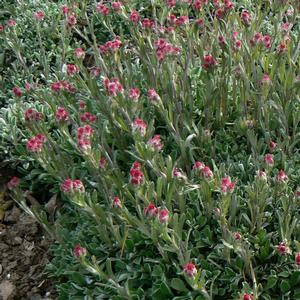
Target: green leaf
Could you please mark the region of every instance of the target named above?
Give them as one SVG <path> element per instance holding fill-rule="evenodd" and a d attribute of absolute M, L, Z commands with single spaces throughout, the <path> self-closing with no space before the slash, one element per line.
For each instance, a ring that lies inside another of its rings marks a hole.
<path fill-rule="evenodd" d="M 292 275 L 290 281 L 288 282 L 292 285 L 290 286 L 294 286 L 297 285 L 300 281 L 300 271 L 295 271 Z"/>
<path fill-rule="evenodd" d="M 276 276 L 270 276 L 267 281 L 267 283 L 265 289 L 270 289 L 276 285 L 277 281 L 278 280 Z"/>
<path fill-rule="evenodd" d="M 284 293 L 288 292 L 291 288 L 291 287 L 288 281 L 287 280 L 283 280 L 280 285 L 280 288 L 283 293 Z"/>
<path fill-rule="evenodd" d="M 171 281 L 171 287 L 176 290 L 184 292 L 187 292 L 188 290 L 185 285 L 183 281 L 181 279 L 177 278 L 173 278 Z"/>

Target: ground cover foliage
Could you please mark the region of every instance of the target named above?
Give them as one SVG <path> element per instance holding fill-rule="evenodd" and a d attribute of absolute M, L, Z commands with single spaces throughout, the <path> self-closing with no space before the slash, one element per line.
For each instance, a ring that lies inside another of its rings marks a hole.
<path fill-rule="evenodd" d="M 21 2 L 3 18 L 0 36 L 6 61 L 2 78 L 4 107 L 0 110 L 1 155 L 7 164 L 15 166 L 18 173 L 8 184 L 12 196 L 24 210 L 34 216 L 57 242 L 53 246 L 54 258 L 46 271 L 57 280 L 60 299 L 300 299 L 300 284 L 299 165 L 300 120 L 299 99 L 300 76 L 299 68 L 300 36 L 299 25 L 299 1 L 217 1 L 154 0 L 150 1 L 115 1 Z"/>

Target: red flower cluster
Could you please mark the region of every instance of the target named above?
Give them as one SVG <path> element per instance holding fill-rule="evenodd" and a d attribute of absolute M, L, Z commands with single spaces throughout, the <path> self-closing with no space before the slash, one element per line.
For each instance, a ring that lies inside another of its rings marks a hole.
<path fill-rule="evenodd" d="M 39 112 L 32 108 L 30 108 L 25 111 L 25 120 L 28 121 L 41 121 L 44 117 L 43 113 Z"/>
<path fill-rule="evenodd" d="M 150 100 L 150 101 L 154 103 L 160 101 L 161 99 L 160 97 L 155 90 L 156 89 L 149 89 L 148 92 L 148 97 Z"/>
<path fill-rule="evenodd" d="M 51 88 L 54 92 L 59 92 L 63 90 L 72 93 L 74 93 L 76 90 L 75 86 L 70 83 L 69 82 L 64 80 L 65 81 L 59 81 L 52 83 Z"/>
<path fill-rule="evenodd" d="M 15 176 L 11 178 L 7 185 L 10 190 L 11 190 L 15 188 L 19 185 L 21 180 L 17 177 Z"/>
<path fill-rule="evenodd" d="M 69 114 L 66 110 L 66 109 L 62 107 L 58 107 L 58 108 L 56 112 L 56 120 L 59 122 L 65 122 L 69 120 Z"/>
<path fill-rule="evenodd" d="M 22 89 L 19 87 L 14 87 L 12 90 L 15 96 L 20 97 L 23 95 Z"/>
<path fill-rule="evenodd" d="M 141 164 L 139 162 L 135 162 L 132 167 L 130 171 L 130 182 L 134 185 L 142 185 L 144 182 L 144 175 L 141 169 Z"/>
<path fill-rule="evenodd" d="M 161 151 L 163 148 L 163 144 L 161 140 L 161 136 L 160 135 L 156 135 L 148 141 L 148 144 L 154 149 L 158 151 Z"/>
<path fill-rule="evenodd" d="M 91 138 L 94 131 L 92 127 L 90 125 L 86 125 L 82 127 L 79 127 L 77 130 L 77 136 L 80 149 L 81 149 L 84 151 L 89 150 L 91 147 Z"/>
<path fill-rule="evenodd" d="M 135 102 L 137 102 L 139 100 L 140 94 L 141 93 L 139 88 L 131 88 L 129 92 L 129 98 Z"/>
<path fill-rule="evenodd" d="M 83 193 L 85 191 L 83 183 L 79 179 L 75 180 L 73 180 L 69 178 L 70 179 L 66 179 L 65 181 L 61 186 L 61 188 L 62 192 L 67 193 L 71 193 L 78 192 Z"/>
<path fill-rule="evenodd" d="M 69 76 L 73 76 L 78 73 L 79 73 L 79 71 L 78 67 L 74 64 L 67 64 L 67 73 Z"/>
<path fill-rule="evenodd" d="M 115 52 L 117 50 L 122 46 L 122 41 L 121 43 L 120 37 L 117 36 L 115 40 L 109 41 L 104 44 L 99 46 L 100 51 L 103 55 L 107 54 L 111 52 Z"/>
<path fill-rule="evenodd" d="M 116 208 L 122 208 L 122 204 L 120 198 L 118 197 L 114 197 L 113 202 L 113 207 Z"/>
<path fill-rule="evenodd" d="M 160 39 L 155 42 L 156 52 L 156 54 L 159 60 L 160 61 L 164 60 L 165 57 L 171 55 L 176 55 L 180 54 L 181 50 L 179 47 L 176 47 L 171 44 L 164 39 Z"/>
<path fill-rule="evenodd" d="M 210 54 L 208 54 L 204 56 L 203 61 L 203 67 L 206 69 L 210 69 L 218 64 L 214 57 Z"/>
<path fill-rule="evenodd" d="M 291 250 L 287 244 L 283 242 L 282 242 L 277 246 L 277 250 L 280 255 L 289 255 L 291 254 Z"/>
<path fill-rule="evenodd" d="M 110 13 L 110 8 L 106 5 L 102 3 L 98 3 L 96 7 L 96 12 L 98 12 L 106 16 L 107 15 Z"/>
<path fill-rule="evenodd" d="M 117 96 L 118 93 L 122 93 L 124 92 L 124 88 L 123 86 L 117 78 L 110 79 L 106 78 L 105 78 L 103 82 L 105 87 L 107 91 L 110 96 Z"/>
<path fill-rule="evenodd" d="M 147 217 L 152 218 L 158 217 L 159 222 L 163 224 L 167 224 L 169 220 L 169 212 L 166 208 L 162 209 L 158 207 L 156 207 L 154 203 L 150 203 L 147 207 L 144 208 L 144 213 Z"/>
<path fill-rule="evenodd" d="M 86 256 L 87 252 L 86 248 L 83 247 L 79 245 L 76 245 L 73 252 L 75 257 L 78 258 L 80 258 Z"/>
<path fill-rule="evenodd" d="M 231 193 L 233 192 L 236 185 L 234 182 L 232 182 L 230 177 L 228 176 L 224 178 L 223 177 L 221 184 L 221 192 L 225 194 L 229 193 L 227 192 Z"/>
<path fill-rule="evenodd" d="M 43 145 L 46 141 L 47 140 L 45 136 L 42 134 L 38 134 L 38 135 L 31 139 L 27 142 L 27 149 L 31 152 L 41 152 L 42 150 Z"/>
<path fill-rule="evenodd" d="M 80 120 L 83 122 L 88 122 L 95 123 L 97 120 L 97 116 L 89 112 L 85 112 L 84 114 L 80 116 Z"/>
<path fill-rule="evenodd" d="M 142 136 L 143 136 L 147 133 L 146 132 L 148 126 L 147 123 L 143 120 L 139 118 L 138 118 L 136 119 L 135 119 L 132 125 L 133 132 L 137 132 Z"/>
<path fill-rule="evenodd" d="M 195 277 L 197 273 L 197 269 L 195 265 L 196 264 L 194 264 L 190 262 L 191 263 L 188 263 L 184 266 L 183 271 L 190 277 Z"/>

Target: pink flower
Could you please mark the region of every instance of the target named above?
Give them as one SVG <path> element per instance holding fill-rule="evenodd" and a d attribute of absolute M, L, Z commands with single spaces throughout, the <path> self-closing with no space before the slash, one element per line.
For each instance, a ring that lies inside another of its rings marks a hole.
<path fill-rule="evenodd" d="M 133 132 L 138 132 L 141 136 L 145 136 L 148 125 L 147 124 L 145 121 L 139 118 L 135 119 L 132 125 L 132 128 Z"/>
<path fill-rule="evenodd" d="M 264 158 L 265 163 L 269 166 L 273 166 L 274 164 L 274 156 L 271 154 L 266 154 Z"/>
<path fill-rule="evenodd" d="M 32 108 L 30 108 L 25 111 L 25 121 L 40 121 L 42 120 L 44 116 L 43 113 L 39 112 Z"/>
<path fill-rule="evenodd" d="M 27 148 L 30 152 L 37 153 L 42 151 L 43 144 L 47 141 L 45 140 L 47 140 L 45 136 L 41 134 L 38 134 L 37 136 L 29 140 L 28 140 L 27 144 Z"/>
<path fill-rule="evenodd" d="M 234 235 L 235 240 L 240 241 L 242 237 L 240 233 L 239 232 L 235 232 Z"/>
<path fill-rule="evenodd" d="M 131 88 L 129 92 L 129 98 L 133 100 L 135 102 L 137 102 L 140 96 L 140 92 L 141 93 L 139 88 Z"/>
<path fill-rule="evenodd" d="M 119 1 L 115 1 L 114 3 L 113 1 L 111 5 L 114 10 L 116 10 L 116 11 L 121 9 L 123 5 L 122 2 Z"/>
<path fill-rule="evenodd" d="M 228 10 L 233 10 L 235 6 L 234 5 L 231 0 L 224 0 L 225 9 Z"/>
<path fill-rule="evenodd" d="M 140 162 L 136 161 L 135 161 L 132 166 L 131 170 L 134 169 L 136 169 L 141 170 L 142 166 Z"/>
<path fill-rule="evenodd" d="M 156 135 L 148 141 L 148 144 L 154 149 L 158 151 L 161 151 L 163 148 L 163 144 L 161 140 L 161 136 L 160 135 Z"/>
<path fill-rule="evenodd" d="M 103 82 L 106 89 L 109 95 L 112 96 L 116 97 L 118 93 L 123 93 L 124 91 L 124 89 L 122 85 L 119 81 L 119 80 L 115 78 L 110 80 L 107 78 L 105 78 Z"/>
<path fill-rule="evenodd" d="M 224 36 L 222 36 L 224 35 L 220 36 L 219 35 L 218 40 L 221 46 L 225 45 L 226 44 L 226 40 Z"/>
<path fill-rule="evenodd" d="M 227 192 L 232 193 L 234 190 L 236 184 L 233 182 L 232 182 L 230 177 L 228 176 L 224 178 L 223 177 L 221 184 L 221 189 L 222 193 L 226 194 Z"/>
<path fill-rule="evenodd" d="M 263 85 L 270 85 L 271 84 L 271 80 L 269 75 L 267 74 L 263 74 L 263 76 L 262 81 L 261 81 Z"/>
<path fill-rule="evenodd" d="M 97 67 L 93 67 L 92 69 L 91 67 L 91 73 L 93 77 L 98 77 L 99 76 L 101 72 L 101 68 Z"/>
<path fill-rule="evenodd" d="M 271 37 L 268 35 L 264 36 L 263 36 L 262 40 L 264 44 L 267 49 L 270 49 L 272 45 Z"/>
<path fill-rule="evenodd" d="M 201 171 L 205 168 L 205 164 L 202 162 L 198 161 L 197 160 L 194 164 L 192 169 L 194 170 Z"/>
<path fill-rule="evenodd" d="M 286 22 L 282 24 L 281 27 L 283 31 L 287 32 L 291 29 L 293 25 L 288 22 Z"/>
<path fill-rule="evenodd" d="M 38 11 L 34 13 L 34 18 L 35 16 L 36 20 L 40 21 L 44 20 L 45 16 L 45 15 L 44 11 Z"/>
<path fill-rule="evenodd" d="M 152 29 L 155 25 L 155 22 L 152 20 L 148 18 L 145 18 L 144 20 L 143 18 L 142 25 L 144 28 Z"/>
<path fill-rule="evenodd" d="M 105 157 L 101 157 L 99 161 L 99 165 L 102 170 L 104 170 L 106 167 L 107 162 Z"/>
<path fill-rule="evenodd" d="M 132 169 L 130 172 L 130 180 L 133 185 L 142 185 L 144 182 L 144 175 L 142 171 L 138 169 Z"/>
<path fill-rule="evenodd" d="M 167 4 L 167 6 L 171 8 L 176 6 L 176 0 L 166 0 Z"/>
<path fill-rule="evenodd" d="M 159 216 L 158 214 L 159 221 L 163 224 L 167 224 L 169 220 L 169 211 L 166 209 L 160 209 L 159 212 Z"/>
<path fill-rule="evenodd" d="M 237 51 L 241 49 L 242 45 L 242 41 L 241 40 L 237 40 L 234 45 L 234 49 Z"/>
<path fill-rule="evenodd" d="M 85 56 L 85 52 L 83 48 L 76 48 L 75 50 L 75 54 L 78 59 L 83 59 Z"/>
<path fill-rule="evenodd" d="M 200 11 L 203 7 L 203 5 L 202 0 L 195 0 L 193 6 L 196 11 Z"/>
<path fill-rule="evenodd" d="M 205 69 L 209 69 L 217 65 L 218 64 L 214 57 L 212 55 L 208 54 L 204 56 L 203 60 L 204 62 L 203 61 L 203 66 Z"/>
<path fill-rule="evenodd" d="M 222 19 L 225 13 L 225 12 L 222 8 L 218 8 L 215 13 L 216 13 L 216 17 L 219 19 Z"/>
<path fill-rule="evenodd" d="M 291 254 L 291 250 L 286 243 L 282 242 L 277 246 L 277 250 L 280 255 L 289 255 Z"/>
<path fill-rule="evenodd" d="M 109 41 L 108 41 L 104 44 L 99 46 L 99 47 L 101 54 L 105 55 L 106 54 L 116 52 L 122 45 L 122 43 L 119 36 L 117 36 L 115 40 Z"/>
<path fill-rule="evenodd" d="M 207 166 L 205 166 L 202 171 L 202 173 L 204 177 L 205 178 L 209 180 L 213 178 L 213 173 L 211 169 Z"/>
<path fill-rule="evenodd" d="M 300 266 L 300 252 L 298 252 L 297 254 L 296 252 L 295 258 L 295 262 L 297 266 Z"/>
<path fill-rule="evenodd" d="M 113 202 L 113 207 L 116 208 L 122 208 L 122 204 L 120 198 L 118 197 L 114 197 Z"/>
<path fill-rule="evenodd" d="M 173 171 L 173 176 L 176 178 L 180 179 L 185 178 L 185 177 L 183 173 L 179 168 L 175 168 Z"/>
<path fill-rule="evenodd" d="M 79 179 L 75 180 L 73 180 L 69 178 L 68 180 L 67 178 L 61 186 L 61 190 L 65 193 L 69 193 L 68 194 L 79 192 L 79 193 L 83 193 L 85 190 L 83 183 Z"/>
<path fill-rule="evenodd" d="M 110 12 L 110 11 L 109 7 L 105 5 L 102 3 L 98 3 L 96 8 L 96 12 L 100 12 L 101 13 L 105 16 L 109 14 Z"/>
<path fill-rule="evenodd" d="M 93 114 L 92 114 L 89 112 L 85 112 L 84 114 L 80 116 L 80 120 L 83 122 L 87 122 L 94 123 L 97 121 L 97 116 Z"/>
<path fill-rule="evenodd" d="M 269 147 L 271 151 L 274 151 L 276 149 L 277 145 L 277 143 L 273 141 L 270 141 L 269 143 Z"/>
<path fill-rule="evenodd" d="M 53 91 L 58 92 L 62 90 L 63 88 L 63 84 L 62 86 L 61 82 L 57 81 L 59 82 L 56 82 L 52 83 L 51 88 Z"/>
<path fill-rule="evenodd" d="M 252 294 L 244 294 L 243 299 L 244 300 L 253 300 L 254 298 Z"/>
<path fill-rule="evenodd" d="M 177 18 L 175 22 L 176 26 L 181 26 L 185 25 L 189 23 L 189 17 L 187 16 L 181 16 Z"/>
<path fill-rule="evenodd" d="M 62 9 L 63 14 L 67 15 L 70 11 L 70 8 L 68 6 L 64 5 L 63 4 Z"/>
<path fill-rule="evenodd" d="M 77 19 L 75 15 L 73 14 L 71 15 L 69 15 L 67 19 L 68 24 L 70 27 L 74 27 L 77 23 Z"/>
<path fill-rule="evenodd" d="M 86 108 L 86 103 L 82 100 L 80 100 L 79 105 L 80 110 L 85 110 Z"/>
<path fill-rule="evenodd" d="M 7 185 L 10 190 L 11 190 L 17 187 L 18 186 L 19 186 L 21 179 L 15 176 L 11 178 Z"/>
<path fill-rule="evenodd" d="M 195 277 L 197 273 L 197 269 L 195 265 L 196 264 L 194 264 L 190 262 L 191 263 L 187 263 L 184 267 L 184 269 L 183 269 L 186 274 L 190 277 Z"/>
<path fill-rule="evenodd" d="M 59 122 L 65 122 L 69 120 L 69 114 L 66 110 L 66 109 L 62 107 L 58 107 L 58 108 L 56 112 L 56 120 Z"/>
<path fill-rule="evenodd" d="M 84 125 L 86 126 L 80 127 L 77 130 L 77 136 L 80 149 L 84 151 L 89 151 L 87 150 L 91 149 L 91 138 L 94 132 L 93 128 L 89 125 Z"/>
<path fill-rule="evenodd" d="M 17 23 L 15 20 L 11 19 L 9 19 L 7 24 L 8 24 L 9 27 L 14 27 L 18 24 Z"/>
<path fill-rule="evenodd" d="M 250 25 L 252 20 L 251 16 L 249 12 L 250 11 L 244 10 L 241 15 L 241 18 L 244 24 L 246 25 Z"/>
<path fill-rule="evenodd" d="M 1 24 L 0 25 L 0 33 L 4 31 L 5 30 L 5 26 Z"/>
<path fill-rule="evenodd" d="M 81 245 L 76 245 L 73 252 L 75 257 L 78 258 L 80 258 L 86 256 L 87 252 L 86 248 L 79 246 Z"/>
<path fill-rule="evenodd" d="M 133 23 L 137 24 L 140 20 L 140 15 L 138 11 L 135 10 L 131 12 L 130 19 Z"/>
<path fill-rule="evenodd" d="M 78 67 L 74 64 L 67 64 L 67 74 L 70 76 L 74 76 L 76 73 L 80 72 L 79 71 Z"/>
<path fill-rule="evenodd" d="M 148 217 L 152 218 L 157 216 L 158 214 L 158 209 L 155 205 L 154 203 L 150 203 L 147 207 L 144 208 L 144 214 Z"/>
<path fill-rule="evenodd" d="M 22 88 L 16 87 L 15 86 L 12 90 L 15 96 L 20 97 L 24 94 L 23 93 L 21 89 Z"/>
<path fill-rule="evenodd" d="M 295 193 L 295 197 L 299 199 L 300 199 L 300 188 L 298 188 Z"/>
<path fill-rule="evenodd" d="M 288 181 L 288 177 L 284 171 L 285 170 L 280 170 L 277 176 L 277 178 L 276 178 L 278 182 L 283 183 L 287 181 Z"/>
<path fill-rule="evenodd" d="M 205 24 L 205 20 L 203 19 L 198 19 L 197 21 L 196 19 L 196 23 L 199 27 L 203 28 L 201 27 L 204 27 Z"/>
<path fill-rule="evenodd" d="M 267 176 L 265 171 L 263 170 L 259 170 L 257 173 L 257 178 L 263 180 L 263 181 L 267 181 Z"/>
<path fill-rule="evenodd" d="M 148 96 L 151 102 L 159 102 L 157 101 L 161 100 L 160 96 L 159 96 L 155 90 L 156 89 L 149 89 L 148 92 Z"/>
<path fill-rule="evenodd" d="M 160 40 L 155 41 L 156 53 L 157 56 L 159 60 L 160 61 L 165 60 L 163 59 L 167 56 L 174 55 L 179 55 L 181 51 L 181 49 L 172 45 L 172 44 L 161 38 Z"/>

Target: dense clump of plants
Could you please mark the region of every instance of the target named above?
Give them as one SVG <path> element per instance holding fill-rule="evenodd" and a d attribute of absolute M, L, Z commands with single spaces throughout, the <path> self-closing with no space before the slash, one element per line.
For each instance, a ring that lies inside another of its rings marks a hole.
<path fill-rule="evenodd" d="M 15 48 L 18 65 L 25 80 L 13 82 L 13 88 L 6 94 L 14 100 L 1 112 L 3 145 L 16 145 L 10 154 L 17 158 L 18 171 L 23 177 L 14 177 L 9 183 L 13 198 L 27 211 L 33 215 L 58 242 L 53 246 L 54 258 L 47 271 L 59 281 L 58 288 L 63 299 L 300 299 L 300 230 L 299 149 L 300 141 L 299 54 L 300 50 L 299 1 L 153 0 L 149 1 L 105 1 L 97 3 L 71 1 L 51 13 L 58 15 L 55 19 L 47 13 L 47 7 L 27 13 L 28 21 L 36 26 L 39 48 L 30 65 L 23 57 L 22 47 Z M 19 27 L 17 20 L 11 19 L 1 29 L 1 39 L 8 48 L 25 43 L 18 37 Z M 41 192 L 52 200 L 46 205 L 32 200 Z M 47 36 L 50 32 L 57 46 L 55 52 L 47 43 Z"/>

